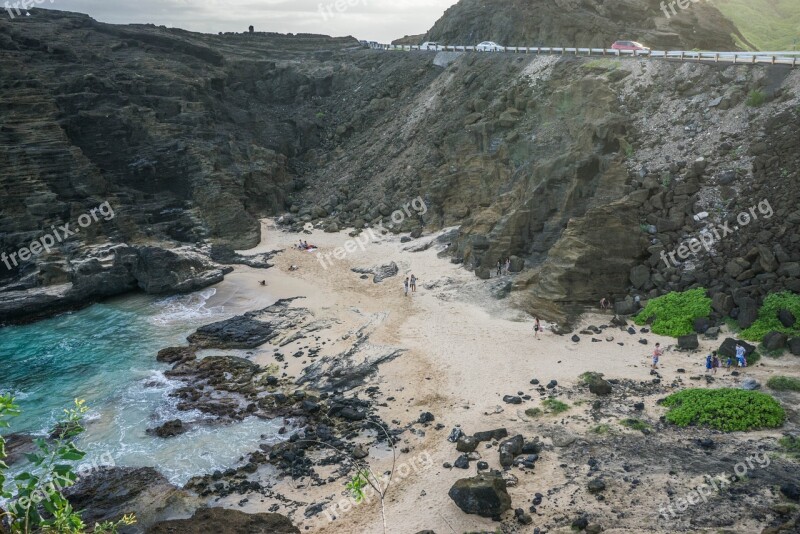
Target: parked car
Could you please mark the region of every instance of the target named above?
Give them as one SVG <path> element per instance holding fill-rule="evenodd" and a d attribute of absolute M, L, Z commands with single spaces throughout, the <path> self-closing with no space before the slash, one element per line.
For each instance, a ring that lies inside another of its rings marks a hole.
<path fill-rule="evenodd" d="M 431 50 L 438 51 L 443 49 L 444 47 L 437 42 L 425 42 L 421 45 L 420 46 L 420 50 Z"/>
<path fill-rule="evenodd" d="M 611 48 L 615 50 L 627 51 L 631 51 L 650 52 L 650 48 L 647 47 L 640 43 L 633 41 L 618 40 L 612 44 Z"/>
<path fill-rule="evenodd" d="M 476 47 L 476 51 L 500 52 L 504 51 L 505 49 L 504 47 L 494 42 L 489 41 L 485 41 L 480 43 Z"/>

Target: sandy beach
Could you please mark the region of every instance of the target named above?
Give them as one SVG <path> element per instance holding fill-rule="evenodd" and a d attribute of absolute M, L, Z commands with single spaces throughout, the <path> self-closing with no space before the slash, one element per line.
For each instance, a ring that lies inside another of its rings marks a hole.
<path fill-rule="evenodd" d="M 361 331 L 370 333 L 366 356 L 400 348 L 401 355 L 381 365 L 378 374 L 354 393 L 377 387 L 378 394 L 371 396 L 382 419 L 403 428 L 415 422 L 424 411 L 434 414 L 435 422 L 424 427 L 417 425 L 400 435 L 396 467 L 405 462 L 405 476 L 398 476 L 387 491 L 386 506 L 387 532 L 402 534 L 430 529 L 436 532 L 494 531 L 500 525 L 489 519 L 463 513 L 446 494 L 453 483 L 475 471 L 442 467 L 460 455 L 446 438 L 453 428 L 460 427 L 466 434 L 503 427 L 512 435 L 541 438 L 546 447 L 534 469 L 512 469 L 518 483 L 508 489 L 515 507 L 527 509 L 536 491 L 548 495 L 529 526 L 519 526 L 519 532 L 532 532 L 535 526 L 554 525 L 584 509 L 605 515 L 605 532 L 633 532 L 630 519 L 618 527 L 609 523 L 614 504 L 623 503 L 647 530 L 670 531 L 669 523 L 657 524 L 658 508 L 647 496 L 669 478 L 664 466 L 653 468 L 633 499 L 620 487 L 603 503 L 588 493 L 565 467 L 555 444 L 566 432 L 588 456 L 595 453 L 590 429 L 605 424 L 614 427 L 613 434 L 638 440 L 643 434 L 615 424 L 615 418 L 590 413 L 594 396 L 577 388 L 580 375 L 587 371 L 603 373 L 606 378 L 642 384 L 652 383 L 650 356 L 657 341 L 666 349 L 659 371 L 661 385 L 668 391 L 688 377 L 704 375 L 704 356 L 722 341 L 702 340 L 700 349 L 691 354 L 674 350 L 675 340 L 637 331 L 634 335 L 614 326 L 595 336 L 580 334 L 580 342 L 573 342 L 570 335 L 555 335 L 549 323 L 539 340 L 534 337 L 532 317 L 510 307 L 508 299 L 496 298 L 495 291 L 513 279 L 513 274 L 484 281 L 438 254 L 447 247 L 432 234 L 404 243 L 391 234 L 367 243 L 339 259 L 320 260 L 317 254 L 295 248 L 300 238 L 318 247 L 318 253 L 328 254 L 352 239 L 346 232 L 293 234 L 279 230 L 272 220 L 264 220 L 260 247 L 240 253 L 247 254 L 281 250 L 274 258 L 275 268 L 263 270 L 239 266 L 217 288 L 221 299 L 229 291 L 241 293 L 267 292 L 272 299 L 302 297 L 291 304 L 309 309 L 320 326 L 315 333 L 320 356 L 333 355 L 345 347 L 347 339 Z M 277 511 L 287 514 L 304 532 L 383 532 L 378 499 L 351 508 L 305 517 L 301 508 L 287 506 L 285 502 L 257 495 L 244 504 L 231 496 L 216 503 L 250 512 Z M 327 500 L 338 502 L 348 496 L 343 481 L 315 487 L 302 480 L 284 480 L 273 488 L 275 493 L 309 505 Z M 268 344 L 247 353 L 247 357 L 264 366 L 279 364 L 286 377 L 298 377 L 310 360 L 303 355 L 276 362 L 275 353 L 295 354 L 308 348 L 307 338 L 281 347 Z M 796 358 L 769 359 L 736 377 L 723 368 L 716 377 L 716 385 L 735 385 L 749 375 L 763 382 L 772 374 L 798 368 Z M 630 414 L 655 423 L 666 411 L 655 404 L 658 397 L 632 393 L 626 407 L 616 409 L 620 418 Z M 540 388 L 554 379 L 559 386 L 546 392 L 571 405 L 563 414 L 532 417 L 524 413 L 547 397 Z M 369 448 L 368 462 L 377 474 L 392 468 L 392 455 L 385 445 Z M 396 262 L 399 273 L 378 283 L 351 270 L 381 265 Z M 599 312 L 585 315 L 576 333 L 591 325 L 608 325 L 613 315 Z M 500 469 L 496 447 L 482 443 L 477 451 L 491 468 Z M 417 291 L 404 295 L 403 278 L 412 273 L 418 277 Z M 504 395 L 531 396 L 520 405 L 504 403 Z M 748 433 L 748 439 L 773 439 L 779 432 Z M 631 405 L 642 400 L 645 410 L 636 412 Z M 586 466 L 569 466 L 584 475 Z M 738 523 L 742 533 L 754 525 Z"/>

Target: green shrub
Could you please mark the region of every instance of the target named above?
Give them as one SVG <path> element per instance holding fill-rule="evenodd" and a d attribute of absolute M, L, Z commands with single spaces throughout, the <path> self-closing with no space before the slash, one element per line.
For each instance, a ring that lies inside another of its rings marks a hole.
<path fill-rule="evenodd" d="M 778 442 L 783 451 L 787 453 L 791 456 L 796 458 L 800 458 L 800 438 L 791 435 L 782 437 Z"/>
<path fill-rule="evenodd" d="M 800 392 L 800 379 L 794 377 L 780 376 L 773 376 L 768 380 L 767 385 L 770 388 L 777 391 L 791 391 Z"/>
<path fill-rule="evenodd" d="M 720 389 L 687 389 L 671 395 L 664 400 L 663 405 L 670 409 L 666 416 L 667 421 L 679 426 L 700 425 L 724 431 L 745 431 L 766 428 L 776 428 L 783 425 L 786 417 L 785 411 L 777 401 L 769 395 L 761 392 L 726 388 Z"/>
<path fill-rule="evenodd" d="M 565 403 L 553 398 L 550 398 L 543 401 L 542 404 L 549 413 L 554 414 L 558 414 L 569 410 L 570 406 Z"/>
<path fill-rule="evenodd" d="M 800 336 L 800 320 L 791 328 L 784 327 L 778 319 L 777 314 L 782 309 L 788 309 L 795 317 L 800 318 L 800 295 L 787 291 L 768 295 L 759 311 L 758 319 L 748 328 L 741 331 L 740 336 L 744 339 L 750 341 L 761 341 L 766 334 L 771 331 L 776 331 L 784 333 L 791 337 L 796 336 Z"/>
<path fill-rule="evenodd" d="M 596 433 L 594 434 L 605 435 L 611 433 L 612 433 L 612 427 L 608 424 L 600 424 L 591 429 L 591 432 Z"/>
<path fill-rule="evenodd" d="M 533 418 L 541 416 L 543 412 L 540 408 L 536 407 L 532 408 L 529 408 L 525 410 L 525 414 L 528 416 Z"/>
<path fill-rule="evenodd" d="M 643 432 L 647 432 L 651 430 L 650 425 L 643 421 L 635 418 L 628 418 L 620 421 L 621 425 L 633 430 L 637 430 Z"/>
<path fill-rule="evenodd" d="M 752 107 L 759 107 L 763 105 L 766 101 L 766 95 L 761 91 L 756 89 L 751 91 L 748 96 L 746 100 L 747 106 Z"/>
<path fill-rule="evenodd" d="M 653 317 L 652 331 L 657 334 L 675 337 L 686 335 L 694 331 L 693 323 L 695 319 L 709 316 L 711 312 L 711 299 L 706 296 L 706 291 L 703 287 L 683 292 L 674 292 L 649 300 L 646 307 L 634 318 L 635 324 L 644 325 Z"/>

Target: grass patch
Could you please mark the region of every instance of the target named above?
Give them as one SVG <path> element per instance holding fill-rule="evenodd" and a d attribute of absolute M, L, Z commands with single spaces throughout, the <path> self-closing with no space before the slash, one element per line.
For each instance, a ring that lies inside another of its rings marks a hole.
<path fill-rule="evenodd" d="M 651 430 L 651 426 L 647 423 L 639 419 L 635 418 L 628 418 L 620 421 L 621 425 L 631 429 L 643 432 L 647 432 Z"/>
<path fill-rule="evenodd" d="M 719 389 L 688 389 L 671 395 L 664 400 L 663 405 L 671 409 L 666 415 L 667 421 L 682 427 L 693 425 L 704 426 L 727 432 L 755 430 L 765 428 L 776 428 L 783 425 L 786 417 L 785 411 L 775 399 L 769 395 L 761 392 L 726 388 Z"/>
<path fill-rule="evenodd" d="M 554 398 L 550 398 L 543 401 L 542 404 L 548 413 L 555 415 L 556 414 L 562 413 L 570 409 L 569 405 Z"/>
<path fill-rule="evenodd" d="M 544 413 L 543 412 L 540 408 L 536 407 L 532 408 L 529 408 L 525 410 L 525 414 L 530 417 L 535 418 L 540 416 Z"/>
<path fill-rule="evenodd" d="M 611 425 L 607 424 L 600 424 L 591 429 L 591 432 L 600 435 L 606 435 L 612 433 L 612 429 Z"/>
<path fill-rule="evenodd" d="M 686 335 L 694 332 L 694 320 L 698 318 L 707 317 L 711 314 L 711 299 L 706 296 L 706 291 L 703 287 L 683 292 L 672 292 L 648 301 L 647 306 L 634 318 L 634 322 L 639 325 L 646 324 L 653 319 L 652 330 L 656 334 L 675 337 Z"/>
<path fill-rule="evenodd" d="M 714 5 L 722 12 L 725 17 L 732 21 L 747 41 L 751 43 L 761 51 L 796 50 L 799 44 L 797 28 L 800 27 L 800 4 L 795 0 L 716 0 Z M 744 43 L 736 43 L 745 48 Z M 739 42 L 738 36 L 733 37 Z"/>
<path fill-rule="evenodd" d="M 800 295 L 787 291 L 768 295 L 759 311 L 758 319 L 748 328 L 741 331 L 740 336 L 744 339 L 750 341 L 761 341 L 766 334 L 771 331 L 777 331 L 786 334 L 790 337 L 800 336 L 800 321 L 797 322 L 794 327 L 790 328 L 784 327 L 778 319 L 777 314 L 782 309 L 788 309 L 796 318 L 800 318 Z"/>
<path fill-rule="evenodd" d="M 766 101 L 766 95 L 762 91 L 755 89 L 748 94 L 746 101 L 746 105 L 750 107 L 761 107 Z"/>
<path fill-rule="evenodd" d="M 789 455 L 797 459 L 800 459 L 800 438 L 793 436 L 789 435 L 781 438 L 778 443 L 782 450 Z"/>
<path fill-rule="evenodd" d="M 794 377 L 780 376 L 772 376 L 767 382 L 767 386 L 771 389 L 778 391 L 789 391 L 800 392 L 800 379 Z"/>

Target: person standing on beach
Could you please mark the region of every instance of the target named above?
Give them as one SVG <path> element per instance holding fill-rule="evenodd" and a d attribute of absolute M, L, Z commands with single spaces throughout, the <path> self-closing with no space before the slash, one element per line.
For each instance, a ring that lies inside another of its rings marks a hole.
<path fill-rule="evenodd" d="M 660 358 L 663 353 L 660 347 L 660 343 L 656 343 L 655 346 L 653 353 L 652 361 L 653 361 L 652 365 L 652 369 L 658 369 L 658 365 Z"/>
<path fill-rule="evenodd" d="M 409 279 L 407 276 L 404 281 L 404 288 L 405 296 L 408 296 L 409 286 Z"/>
<path fill-rule="evenodd" d="M 747 365 L 745 354 L 745 350 L 743 346 L 739 343 L 737 343 L 736 348 L 736 356 L 737 362 L 739 367 L 746 367 Z"/>
<path fill-rule="evenodd" d="M 510 257 L 507 257 L 505 263 L 505 273 L 506 275 L 510 274 L 510 270 L 511 262 Z"/>
<path fill-rule="evenodd" d="M 410 279 L 410 283 L 411 293 L 416 292 L 416 285 L 417 279 L 413 273 L 412 272 Z"/>
<path fill-rule="evenodd" d="M 498 259 L 496 266 L 497 270 L 497 276 L 501 276 L 502 272 L 501 271 L 502 267 L 501 266 L 501 260 Z"/>
<path fill-rule="evenodd" d="M 538 341 L 539 337 L 539 333 L 541 330 L 541 325 L 538 316 L 535 316 L 535 320 L 534 327 L 535 337 Z"/>
<path fill-rule="evenodd" d="M 717 351 L 713 351 L 712 353 L 713 359 L 712 358 L 713 373 L 716 374 L 719 367 L 720 369 L 721 366 L 721 362 L 718 356 Z"/>
<path fill-rule="evenodd" d="M 705 368 L 706 366 L 706 373 L 711 373 L 713 368 L 713 358 L 712 354 L 708 354 L 706 357 Z"/>

